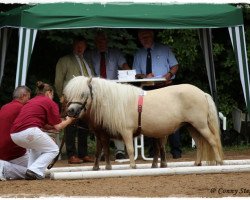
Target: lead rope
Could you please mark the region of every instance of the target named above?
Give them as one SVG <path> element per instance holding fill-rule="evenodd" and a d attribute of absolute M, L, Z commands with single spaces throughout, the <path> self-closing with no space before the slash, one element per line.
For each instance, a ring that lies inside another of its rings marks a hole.
<path fill-rule="evenodd" d="M 59 153 L 58 154 L 53 160 L 47 167 L 47 169 L 51 169 L 57 161 L 62 151 L 63 145 L 64 147 L 65 139 L 65 133 L 63 133 L 63 135 L 61 143 L 59 150 Z"/>

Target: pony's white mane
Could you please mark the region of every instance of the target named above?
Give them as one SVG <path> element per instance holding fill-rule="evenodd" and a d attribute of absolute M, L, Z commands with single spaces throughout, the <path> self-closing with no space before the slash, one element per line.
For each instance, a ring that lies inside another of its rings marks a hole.
<path fill-rule="evenodd" d="M 103 79 L 96 78 L 92 80 L 93 86 L 93 100 L 91 110 L 91 114 L 93 114 L 95 118 L 96 124 L 101 124 L 112 134 L 117 134 L 117 132 L 122 133 L 127 128 L 126 126 L 127 122 L 130 118 L 128 110 L 134 110 L 130 108 L 134 106 L 136 110 L 136 106 L 141 89 L 130 85 L 117 83 Z"/>
<path fill-rule="evenodd" d="M 101 124 L 105 128 L 112 134 L 122 133 L 127 128 L 126 123 L 130 118 L 128 110 L 134 110 L 128 107 L 133 107 L 137 110 L 138 95 L 142 93 L 142 89 L 131 85 L 117 83 L 113 81 L 99 78 L 92 78 L 91 85 L 92 85 L 93 99 L 90 112 L 91 116 L 93 116 L 96 124 Z M 80 99 L 82 94 L 86 95 L 90 95 L 90 91 L 87 84 L 88 78 L 79 76 L 72 79 L 70 81 L 64 89 L 64 93 L 69 101 Z"/>

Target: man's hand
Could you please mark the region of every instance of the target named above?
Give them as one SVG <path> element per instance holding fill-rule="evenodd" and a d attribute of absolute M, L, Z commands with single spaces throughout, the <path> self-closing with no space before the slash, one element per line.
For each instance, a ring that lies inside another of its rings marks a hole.
<path fill-rule="evenodd" d="M 163 76 L 166 78 L 166 81 L 171 81 L 172 76 L 171 73 L 168 73 Z"/>
<path fill-rule="evenodd" d="M 136 79 L 141 79 L 146 78 L 146 75 L 144 74 L 137 74 L 135 75 Z"/>
<path fill-rule="evenodd" d="M 60 102 L 61 104 L 65 103 L 65 98 L 63 94 L 60 98 Z"/>
<path fill-rule="evenodd" d="M 154 77 L 154 74 L 152 73 L 148 73 L 150 74 L 147 74 L 146 78 L 150 78 Z"/>
<path fill-rule="evenodd" d="M 136 74 L 135 78 L 136 76 L 136 79 L 151 78 L 154 77 L 154 74 L 152 73 L 150 73 L 146 75 L 144 74 Z"/>

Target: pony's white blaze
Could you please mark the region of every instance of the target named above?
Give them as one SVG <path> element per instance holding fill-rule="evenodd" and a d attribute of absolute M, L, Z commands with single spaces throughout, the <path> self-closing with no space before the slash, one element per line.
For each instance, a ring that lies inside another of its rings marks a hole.
<path fill-rule="evenodd" d="M 187 84 L 182 84 L 149 91 L 144 97 L 144 102 L 142 112 L 142 134 L 153 137 L 162 138 L 172 133 L 184 124 L 188 124 L 188 128 L 198 147 L 196 164 L 200 164 L 202 160 L 215 161 L 221 163 L 223 158 L 222 151 L 218 115 L 215 105 L 210 95 L 204 92 L 195 86 Z M 101 125 L 112 134 L 120 134 L 125 142 L 132 167 L 134 166 L 133 152 L 134 154 L 132 137 L 138 126 L 138 96 L 142 93 L 142 89 L 137 87 L 126 84 L 121 84 L 103 79 L 97 78 L 90 79 L 80 76 L 72 79 L 66 86 L 64 92 L 68 101 L 78 101 L 83 102 L 88 96 L 89 100 L 86 107 L 90 109 L 90 116 L 94 119 L 95 123 Z M 90 98 L 92 92 L 93 99 Z M 78 106 L 73 104 L 70 106 Z"/>

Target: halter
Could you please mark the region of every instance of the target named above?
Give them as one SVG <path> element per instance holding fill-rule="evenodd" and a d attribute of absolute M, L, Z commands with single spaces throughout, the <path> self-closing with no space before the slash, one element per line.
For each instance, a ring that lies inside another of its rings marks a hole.
<path fill-rule="evenodd" d="M 69 102 L 67 105 L 67 107 L 71 105 L 72 104 L 76 104 L 81 105 L 80 110 L 80 112 L 76 113 L 75 116 L 78 116 L 83 109 L 84 109 L 85 112 L 87 110 L 86 106 L 88 98 L 88 96 L 83 103 L 79 102 Z"/>

